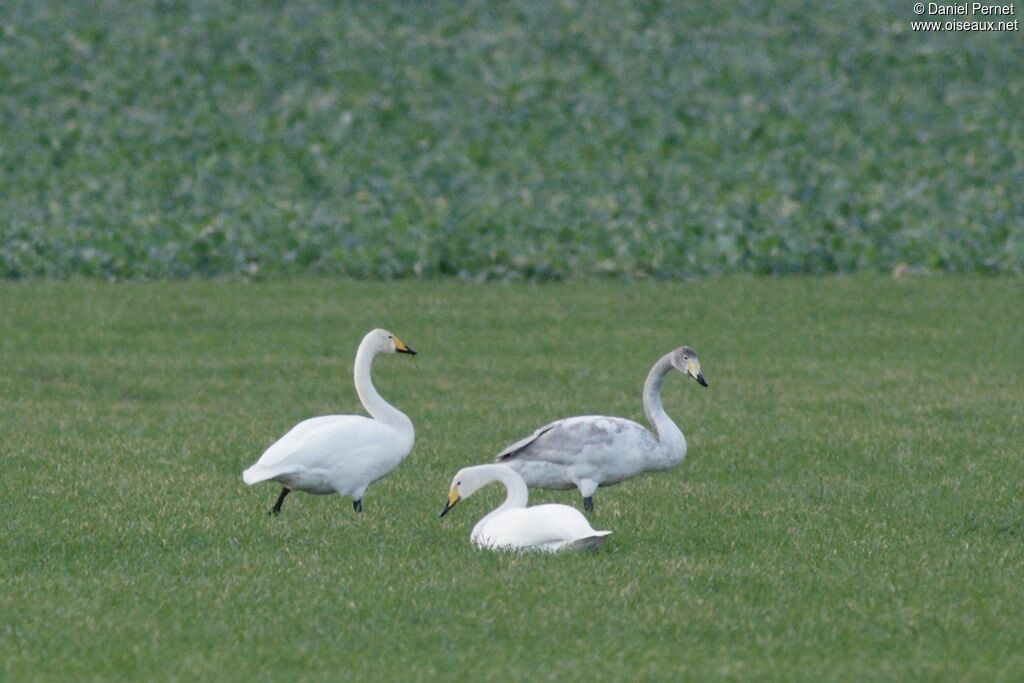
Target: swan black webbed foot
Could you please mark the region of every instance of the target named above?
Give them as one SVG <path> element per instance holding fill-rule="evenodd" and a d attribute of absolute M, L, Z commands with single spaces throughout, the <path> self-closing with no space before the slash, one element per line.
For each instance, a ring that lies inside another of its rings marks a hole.
<path fill-rule="evenodd" d="M 592 512 L 594 508 L 593 504 L 593 500 L 591 496 L 583 497 L 584 505 L 584 510 L 588 512 Z"/>
<path fill-rule="evenodd" d="M 284 486 L 276 502 L 273 507 L 269 513 L 272 516 L 276 516 L 280 514 L 281 508 L 284 500 L 286 496 L 290 493 L 290 489 Z"/>
<path fill-rule="evenodd" d="M 361 499 L 357 500 L 354 500 L 352 504 L 353 508 L 356 513 L 361 513 L 362 511 L 362 506 Z"/>

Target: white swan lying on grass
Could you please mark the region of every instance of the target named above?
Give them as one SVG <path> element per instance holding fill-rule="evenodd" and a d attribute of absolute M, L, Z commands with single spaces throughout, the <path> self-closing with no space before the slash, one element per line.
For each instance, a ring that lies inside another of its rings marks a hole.
<path fill-rule="evenodd" d="M 243 472 L 243 482 L 248 485 L 270 480 L 280 482 L 284 486 L 270 514 L 278 514 L 285 498 L 292 489 L 315 494 L 338 493 L 351 496 L 355 512 L 362 512 L 361 499 L 369 484 L 386 475 L 406 457 L 414 444 L 414 427 L 407 416 L 384 401 L 372 384 L 370 372 L 374 357 L 380 354 L 417 353 L 388 331 L 376 328 L 366 335 L 358 347 L 354 367 L 355 384 L 358 396 L 371 418 L 355 415 L 334 415 L 311 418 L 300 423 L 267 449 L 255 464 Z"/>
<path fill-rule="evenodd" d="M 549 504 L 527 507 L 528 489 L 522 478 L 513 470 L 505 465 L 491 464 L 464 468 L 453 479 L 447 503 L 439 516 L 443 516 L 463 498 L 468 497 L 490 482 L 499 481 L 505 485 L 508 494 L 504 503 L 481 519 L 475 526 L 471 535 L 471 541 L 480 548 L 492 549 L 537 550 L 552 552 L 569 549 L 579 549 L 598 546 L 611 531 L 595 531 L 584 516 L 575 508 L 558 504 Z"/>
<path fill-rule="evenodd" d="M 696 353 L 689 346 L 682 346 L 665 355 L 657 361 L 648 374 L 643 391 L 643 404 L 647 418 L 656 431 L 656 435 L 638 423 L 618 417 L 594 416 L 572 417 L 553 422 L 539 429 L 530 436 L 507 447 L 497 456 L 497 461 L 515 469 L 531 487 L 554 489 L 578 488 L 583 498 L 585 510 L 593 510 L 592 497 L 598 487 L 616 484 L 645 472 L 668 469 L 682 462 L 687 452 L 687 445 L 682 431 L 664 411 L 660 394 L 664 379 L 673 368 L 690 376 L 702 386 L 707 387 Z"/>

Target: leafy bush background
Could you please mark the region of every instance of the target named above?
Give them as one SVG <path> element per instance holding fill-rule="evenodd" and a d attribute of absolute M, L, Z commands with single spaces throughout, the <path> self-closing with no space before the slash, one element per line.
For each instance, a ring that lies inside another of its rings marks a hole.
<path fill-rule="evenodd" d="M 324 273 L 370 278 L 443 275 L 550 278 L 598 274 L 671 277 L 731 271 L 816 273 L 908 267 L 954 271 L 1019 272 L 1024 269 L 1024 90 L 1022 33 L 914 33 L 910 1 L 817 3 L 530 2 L 84 2 L 17 0 L 0 4 L 0 275 L 6 278 L 88 276 L 126 278 Z"/>

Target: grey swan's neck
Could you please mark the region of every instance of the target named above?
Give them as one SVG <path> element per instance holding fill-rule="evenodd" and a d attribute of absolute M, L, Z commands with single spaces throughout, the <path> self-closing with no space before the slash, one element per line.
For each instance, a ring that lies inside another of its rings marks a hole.
<path fill-rule="evenodd" d="M 664 410 L 661 399 L 661 389 L 666 376 L 674 369 L 671 360 L 671 352 L 659 359 L 651 369 L 645 381 L 643 392 L 643 404 L 646 417 L 655 430 L 659 446 L 658 453 L 651 458 L 650 466 L 655 469 L 665 469 L 681 463 L 686 456 L 687 444 L 682 431 Z"/>

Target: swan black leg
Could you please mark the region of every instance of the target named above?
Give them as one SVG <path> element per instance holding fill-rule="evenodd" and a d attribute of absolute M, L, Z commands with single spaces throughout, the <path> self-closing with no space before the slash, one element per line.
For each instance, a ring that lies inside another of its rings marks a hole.
<path fill-rule="evenodd" d="M 585 511 L 592 512 L 594 507 L 593 505 L 593 501 L 592 497 L 588 496 L 583 498 Z"/>
<path fill-rule="evenodd" d="M 290 493 L 290 489 L 284 486 L 275 504 L 271 510 L 269 514 L 275 516 L 279 514 L 284 500 L 286 496 Z"/>
<path fill-rule="evenodd" d="M 360 513 L 362 512 L 362 508 L 361 499 L 357 500 L 353 500 L 353 508 L 356 513 Z"/>

